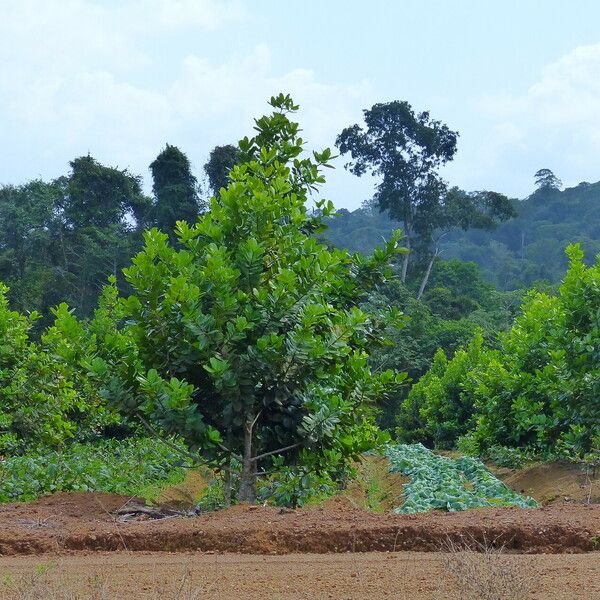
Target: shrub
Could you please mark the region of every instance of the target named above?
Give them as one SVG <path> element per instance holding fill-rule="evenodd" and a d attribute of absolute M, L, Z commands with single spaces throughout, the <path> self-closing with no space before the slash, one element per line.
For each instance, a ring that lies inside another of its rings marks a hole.
<path fill-rule="evenodd" d="M 448 449 L 454 446 L 458 437 L 468 432 L 474 425 L 474 409 L 473 384 L 469 375 L 472 369 L 480 366 L 489 360 L 490 352 L 484 349 L 482 333 L 477 333 L 471 343 L 464 349 L 459 349 L 451 360 L 447 359 L 445 353 L 440 349 L 436 354 L 431 368 L 412 388 L 407 398 L 399 409 L 397 433 L 401 441 L 420 442 L 439 448 Z"/>

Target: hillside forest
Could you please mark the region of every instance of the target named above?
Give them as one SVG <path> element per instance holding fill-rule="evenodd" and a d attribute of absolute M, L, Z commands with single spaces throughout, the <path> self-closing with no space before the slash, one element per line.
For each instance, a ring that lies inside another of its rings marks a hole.
<path fill-rule="evenodd" d="M 136 494 L 153 482 L 177 479 L 190 466 L 202 466 L 220 475 L 204 500 L 207 506 L 262 500 L 293 506 L 343 485 L 357 456 L 392 442 L 417 444 L 512 464 L 529 457 L 598 460 L 600 439 L 600 181 L 564 189 L 557 175 L 545 167 L 532 174 L 532 193 L 524 199 L 509 198 L 496 190 L 462 190 L 440 175 L 457 151 L 458 132 L 404 101 L 381 103 L 364 110 L 363 121 L 340 130 L 335 149 L 314 149 L 299 136 L 298 107 L 287 94 L 270 99 L 270 112 L 256 120 L 253 136 L 215 147 L 197 173 L 183 150 L 167 143 L 149 166 L 152 193 L 146 191 L 141 174 L 103 164 L 90 155 L 73 158 L 62 177 L 0 186 L 0 452 L 5 458 L 0 500 L 29 499 L 50 491 L 85 488 Z M 371 197 L 353 213 L 319 196 L 328 168 L 342 166 L 358 177 L 371 173 L 377 181 Z M 122 463 L 132 465 L 125 478 Z"/>

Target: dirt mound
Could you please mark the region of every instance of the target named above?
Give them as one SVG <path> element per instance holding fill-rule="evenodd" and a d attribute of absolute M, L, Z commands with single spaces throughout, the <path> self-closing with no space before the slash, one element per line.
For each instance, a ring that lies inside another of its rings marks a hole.
<path fill-rule="evenodd" d="M 597 548 L 600 535 L 600 505 L 567 505 L 530 509 L 485 509 L 453 513 L 432 513 L 417 515 L 376 514 L 348 507 L 293 510 L 241 505 L 227 510 L 194 517 L 121 522 L 108 509 L 120 509 L 129 498 L 100 494 L 60 494 L 28 504 L 7 505 L 0 512 L 0 555 L 126 550 L 133 551 L 217 551 L 265 554 L 346 552 L 350 551 L 439 550 L 448 539 L 490 541 L 516 551 L 553 553 L 590 551 Z"/>
<path fill-rule="evenodd" d="M 112 514 L 131 501 L 145 502 L 134 497 L 103 493 L 79 492 L 62 492 L 42 497 L 30 503 L 20 503 L 0 505 L 0 526 L 4 526 L 7 522 L 40 527 L 46 522 L 52 522 L 59 525 L 71 523 L 75 521 L 83 523 L 98 522 L 105 522 L 112 519 Z"/>
<path fill-rule="evenodd" d="M 517 492 L 531 496 L 542 504 L 579 503 L 600 503 L 600 473 L 595 476 L 588 474 L 578 465 L 567 462 L 554 462 L 534 465 L 518 470 L 497 470 L 497 475 L 508 485 Z"/>
<path fill-rule="evenodd" d="M 404 484 L 408 483 L 409 479 L 398 473 L 390 472 L 389 460 L 385 457 L 374 455 L 366 455 L 356 466 L 356 475 L 349 483 L 346 489 L 338 495 L 326 501 L 323 506 L 327 508 L 336 508 L 351 507 L 376 512 L 384 512 L 392 510 L 402 505 L 403 501 L 402 493 Z"/>

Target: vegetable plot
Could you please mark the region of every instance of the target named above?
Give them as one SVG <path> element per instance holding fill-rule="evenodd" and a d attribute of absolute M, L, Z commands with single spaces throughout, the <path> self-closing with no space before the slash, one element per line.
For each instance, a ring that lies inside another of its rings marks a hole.
<path fill-rule="evenodd" d="M 389 446 L 386 452 L 391 464 L 391 471 L 401 473 L 409 477 L 411 481 L 404 486 L 404 504 L 394 512 L 408 514 L 438 509 L 452 512 L 473 508 L 507 506 L 526 508 L 536 507 L 537 503 L 532 498 L 520 496 L 490 473 L 479 460 L 469 457 L 462 457 L 456 460 L 435 454 L 420 444 Z"/>

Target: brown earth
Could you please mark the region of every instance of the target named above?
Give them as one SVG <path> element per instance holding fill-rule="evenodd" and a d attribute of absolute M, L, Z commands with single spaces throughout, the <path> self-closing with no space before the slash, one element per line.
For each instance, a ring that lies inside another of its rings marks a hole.
<path fill-rule="evenodd" d="M 559 505 L 527 510 L 514 508 L 473 510 L 456 513 L 437 512 L 415 515 L 378 514 L 351 508 L 319 508 L 294 510 L 242 505 L 200 516 L 121 522 L 114 512 L 125 505 L 131 498 L 97 493 L 60 493 L 31 502 L 0 506 L 0 554 L 6 555 L 125 550 L 130 551 L 208 551 L 268 554 L 411 550 L 437 551 L 449 540 L 487 541 L 514 551 L 556 553 L 593 551 L 600 547 L 600 505 Z"/>
<path fill-rule="evenodd" d="M 402 552 L 313 555 L 259 556 L 225 554 L 119 553 L 65 556 L 52 560 L 35 557 L 0 557 L 0 598 L 7 600 L 41 599 L 48 600 L 92 599 L 97 600 L 127 599 L 196 600 L 314 600 L 337 599 L 360 600 L 454 600 L 483 597 L 466 595 L 470 585 L 492 587 L 497 594 L 492 597 L 525 600 L 600 600 L 600 553 L 572 555 L 505 555 L 491 558 L 481 555 Z M 449 570 L 466 564 L 466 573 L 474 573 L 476 577 L 454 577 Z M 515 579 L 524 583 L 524 587 L 514 585 Z"/>
<path fill-rule="evenodd" d="M 542 504 L 579 503 L 600 503 L 600 473 L 587 473 L 577 464 L 566 462 L 554 462 L 531 465 L 519 470 L 503 469 L 492 469 L 493 472 L 515 491 L 532 497 Z"/>

